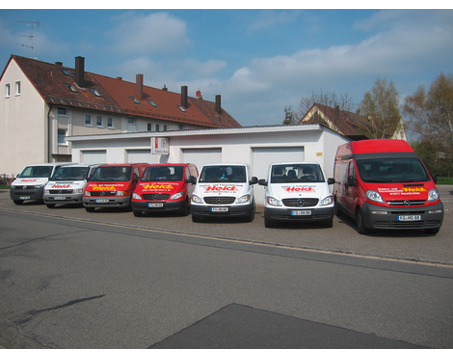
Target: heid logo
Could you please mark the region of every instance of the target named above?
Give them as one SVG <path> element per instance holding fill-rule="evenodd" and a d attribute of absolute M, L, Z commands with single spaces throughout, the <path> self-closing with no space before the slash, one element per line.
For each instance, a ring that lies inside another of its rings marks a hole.
<path fill-rule="evenodd" d="M 284 187 L 284 189 L 288 192 L 315 192 L 315 188 L 313 187 Z"/>
<path fill-rule="evenodd" d="M 64 189 L 72 187 L 68 184 L 64 185 L 60 184 L 55 184 L 51 186 L 53 187 L 52 188 L 60 189 Z"/>
<path fill-rule="evenodd" d="M 171 185 L 169 184 L 147 184 L 143 186 L 143 189 L 161 189 L 172 190 L 175 188 Z"/>
<path fill-rule="evenodd" d="M 425 188 L 421 187 L 417 187 L 413 188 L 403 188 L 403 191 L 406 192 L 421 192 L 428 191 Z"/>
<path fill-rule="evenodd" d="M 95 191 L 112 191 L 116 190 L 116 187 L 114 186 L 95 186 L 91 189 Z"/>
<path fill-rule="evenodd" d="M 234 186 L 208 186 L 206 189 L 206 191 L 216 191 L 214 192 L 223 191 L 235 191 L 238 189 Z"/>

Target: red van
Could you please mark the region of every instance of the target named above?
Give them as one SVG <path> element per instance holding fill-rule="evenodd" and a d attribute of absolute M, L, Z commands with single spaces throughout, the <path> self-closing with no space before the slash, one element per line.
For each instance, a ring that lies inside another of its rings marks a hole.
<path fill-rule="evenodd" d="M 370 229 L 423 229 L 429 233 L 436 234 L 440 229 L 443 219 L 444 209 L 434 181 L 425 166 L 406 141 L 390 139 L 376 139 L 352 142 L 339 146 L 336 153 L 334 169 L 335 181 L 334 188 L 335 210 L 338 215 L 344 213 L 356 219 L 358 233 L 365 234 Z"/>
<path fill-rule="evenodd" d="M 153 164 L 147 167 L 140 180 L 132 196 L 132 207 L 134 215 L 138 217 L 144 212 L 162 212 L 175 211 L 182 215 L 188 215 L 192 195 L 198 176 L 198 169 L 194 164 L 190 163 L 171 164 L 167 163 L 165 164 Z"/>
<path fill-rule="evenodd" d="M 149 163 L 126 163 L 122 164 L 108 164 L 99 166 L 93 173 L 85 188 L 83 198 L 83 204 L 87 212 L 93 212 L 96 207 L 109 207 L 131 209 L 131 196 L 138 182 L 140 177 Z"/>

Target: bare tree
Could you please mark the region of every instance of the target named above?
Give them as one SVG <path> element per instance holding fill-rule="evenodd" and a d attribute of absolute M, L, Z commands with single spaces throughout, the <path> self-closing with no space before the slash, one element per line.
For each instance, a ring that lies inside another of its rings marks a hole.
<path fill-rule="evenodd" d="M 391 138 L 402 122 L 402 117 L 398 106 L 399 100 L 399 95 L 392 80 L 390 83 L 385 80 L 380 78 L 376 80 L 374 85 L 370 92 L 366 92 L 363 99 L 358 108 L 358 112 L 363 118 L 360 124 L 360 131 L 369 138 Z"/>
<path fill-rule="evenodd" d="M 309 110 L 315 103 L 335 108 L 334 107 L 338 106 L 341 110 L 353 112 L 356 109 L 351 97 L 347 94 L 349 93 L 337 95 L 336 93 L 326 92 L 321 91 L 320 93 L 316 93 L 312 92 L 311 96 L 303 96 L 300 101 L 297 116 L 300 120 Z"/>
<path fill-rule="evenodd" d="M 432 83 L 428 92 L 426 92 L 424 86 L 420 86 L 412 96 L 407 96 L 405 100 L 404 113 L 410 117 L 410 124 L 413 129 L 420 137 L 420 142 L 429 143 L 436 151 L 436 160 L 439 166 L 437 170 L 448 176 L 453 175 L 453 76 L 441 73 Z"/>

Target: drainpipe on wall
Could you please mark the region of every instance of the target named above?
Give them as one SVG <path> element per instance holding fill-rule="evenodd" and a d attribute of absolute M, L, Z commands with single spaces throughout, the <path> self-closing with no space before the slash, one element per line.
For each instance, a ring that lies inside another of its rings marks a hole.
<path fill-rule="evenodd" d="M 45 137 L 46 145 L 47 150 L 46 148 L 47 153 L 45 153 L 45 157 L 47 158 L 47 162 L 50 163 L 52 162 L 52 144 L 50 138 L 51 140 L 51 129 L 52 129 L 50 116 L 53 106 L 54 105 L 50 104 L 49 109 L 47 116 L 47 132 Z"/>

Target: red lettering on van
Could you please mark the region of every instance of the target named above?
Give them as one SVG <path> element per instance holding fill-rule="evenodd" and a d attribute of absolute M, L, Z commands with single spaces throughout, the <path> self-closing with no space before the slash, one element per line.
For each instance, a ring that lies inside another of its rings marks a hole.
<path fill-rule="evenodd" d="M 206 188 L 206 191 L 233 191 L 237 190 L 235 186 L 210 186 Z"/>

